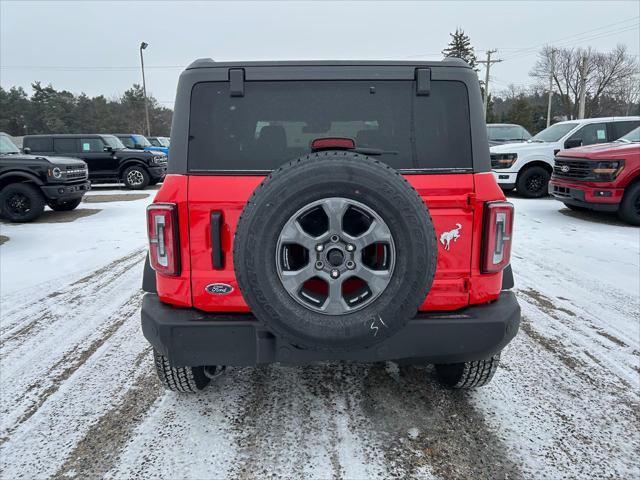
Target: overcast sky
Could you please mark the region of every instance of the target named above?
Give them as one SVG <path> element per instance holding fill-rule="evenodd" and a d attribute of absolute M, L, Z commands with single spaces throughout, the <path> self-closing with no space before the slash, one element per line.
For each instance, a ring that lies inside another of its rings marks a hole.
<path fill-rule="evenodd" d="M 541 45 L 593 47 L 599 50 L 609 50 L 619 43 L 627 45 L 630 53 L 637 56 L 640 52 L 640 1 L 526 2 L 366 2 L 175 2 L 171 1 L 109 2 L 67 2 L 57 1 L 37 2 L 0 0 L 0 83 L 3 87 L 22 86 L 30 93 L 30 83 L 37 80 L 79 94 L 116 96 L 141 79 L 138 48 L 141 40 L 150 44 L 145 54 L 148 90 L 165 105 L 172 106 L 178 76 L 182 68 L 198 57 L 210 57 L 216 60 L 321 59 L 437 59 L 449 40 L 449 33 L 460 27 L 469 35 L 479 58 L 489 49 L 497 48 L 503 62 L 492 67 L 492 89 L 499 90 L 510 84 L 527 85 L 532 82 L 528 74 Z"/>

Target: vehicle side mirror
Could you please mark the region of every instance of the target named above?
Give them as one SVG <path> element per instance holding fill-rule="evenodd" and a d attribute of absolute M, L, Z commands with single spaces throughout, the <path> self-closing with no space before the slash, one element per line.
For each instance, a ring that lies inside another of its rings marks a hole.
<path fill-rule="evenodd" d="M 134 144 L 134 149 L 137 149 L 142 150 L 145 148 L 140 144 L 136 144 L 138 143 Z"/>
<path fill-rule="evenodd" d="M 105 146 L 103 150 L 105 152 L 109 152 L 109 153 L 113 152 L 113 147 L 109 146 Z"/>
<path fill-rule="evenodd" d="M 31 149 L 28 147 L 24 147 L 23 149 L 23 153 L 25 154 L 29 154 L 31 153 Z"/>
<path fill-rule="evenodd" d="M 578 147 L 582 146 L 582 140 L 577 138 L 573 138 L 575 139 L 569 139 L 565 142 L 564 147 L 565 149 L 569 149 Z"/>

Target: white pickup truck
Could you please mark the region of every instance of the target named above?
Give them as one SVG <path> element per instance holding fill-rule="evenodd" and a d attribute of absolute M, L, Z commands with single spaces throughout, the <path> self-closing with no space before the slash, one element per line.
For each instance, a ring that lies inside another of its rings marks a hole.
<path fill-rule="evenodd" d="M 504 191 L 516 190 L 524 197 L 535 198 L 547 195 L 549 180 L 553 171 L 554 157 L 558 151 L 591 144 L 612 142 L 640 125 L 640 116 L 630 116 L 626 117 L 610 117 L 563 121 L 548 127 L 524 143 L 511 143 L 490 147 L 492 169 L 497 182 Z"/>

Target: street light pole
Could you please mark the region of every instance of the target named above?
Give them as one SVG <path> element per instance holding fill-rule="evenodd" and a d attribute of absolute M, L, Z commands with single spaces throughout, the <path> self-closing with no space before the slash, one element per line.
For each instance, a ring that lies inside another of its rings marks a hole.
<path fill-rule="evenodd" d="M 146 122 L 146 132 L 147 136 L 150 136 L 150 125 L 148 107 L 148 103 L 146 91 L 146 86 L 143 55 L 143 50 L 147 48 L 148 44 L 143 41 L 140 45 L 140 56 L 142 73 L 143 85 L 143 90 L 145 110 Z"/>

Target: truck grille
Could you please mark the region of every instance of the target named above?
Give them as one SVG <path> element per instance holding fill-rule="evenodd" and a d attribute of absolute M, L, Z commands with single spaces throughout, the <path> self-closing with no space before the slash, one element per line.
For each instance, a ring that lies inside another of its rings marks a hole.
<path fill-rule="evenodd" d="M 592 171 L 592 162 L 584 160 L 575 159 L 556 158 L 554 166 L 554 176 L 559 177 L 580 179 L 589 177 Z"/>
<path fill-rule="evenodd" d="M 66 166 L 66 178 L 68 181 L 79 180 L 83 180 L 87 178 L 88 174 L 87 167 L 85 166 L 80 167 L 76 166 Z"/>

